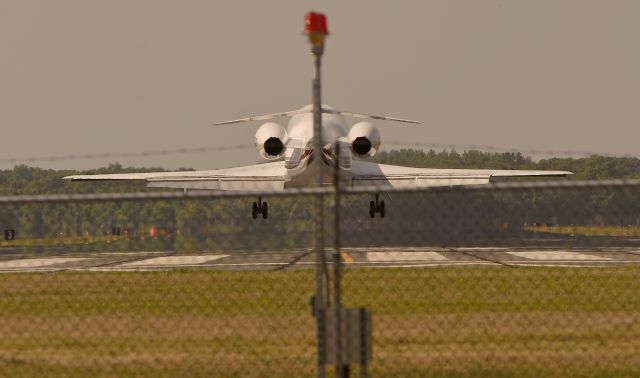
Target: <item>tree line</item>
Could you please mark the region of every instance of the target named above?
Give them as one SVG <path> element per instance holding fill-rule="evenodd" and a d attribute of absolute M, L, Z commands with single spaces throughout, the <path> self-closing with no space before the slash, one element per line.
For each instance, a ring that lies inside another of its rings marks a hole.
<path fill-rule="evenodd" d="M 524 223 L 544 222 L 557 224 L 614 225 L 640 225 L 640 193 L 632 188 L 602 189 L 532 190 L 468 193 L 421 193 L 393 195 L 387 202 L 388 211 L 386 220 L 370 220 L 368 214 L 369 195 L 350 195 L 343 198 L 343 228 L 349 230 L 346 243 L 357 244 L 362 241 L 377 242 L 392 240 L 406 244 L 428 241 L 424 235 L 444 237 L 449 241 L 474 236 L 481 238 L 494 238 L 497 230 L 509 229 L 517 234 Z M 125 202 L 100 202 L 61 204 L 0 205 L 0 229 L 16 228 L 18 237 L 45 237 L 65 235 L 105 235 L 111 233 L 115 227 L 143 235 L 151 228 L 161 228 L 175 238 L 167 242 L 173 247 L 187 239 L 190 247 L 221 247 L 248 248 L 258 245 L 265 248 L 307 245 L 312 241 L 313 223 L 313 209 L 311 197 L 283 198 L 269 199 L 270 215 L 267 221 L 251 219 L 251 198 L 208 200 L 168 200 Z M 568 179 L 640 179 L 640 158 L 595 156 L 580 158 L 553 158 L 536 161 L 518 152 L 446 151 L 404 149 L 378 153 L 371 161 L 417 167 L 448 168 L 566 170 L 576 173 Z M 23 165 L 0 171 L 0 195 L 151 191 L 142 182 L 68 182 L 60 178 L 75 174 L 116 173 L 163 171 L 159 168 L 124 167 L 118 164 L 87 171 L 45 169 Z"/>

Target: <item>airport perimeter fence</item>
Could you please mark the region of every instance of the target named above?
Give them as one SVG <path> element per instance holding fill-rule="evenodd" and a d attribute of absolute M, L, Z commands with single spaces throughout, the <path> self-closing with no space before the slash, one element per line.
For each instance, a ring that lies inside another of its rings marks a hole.
<path fill-rule="evenodd" d="M 371 355 L 364 354 L 366 369 L 352 363 L 350 375 L 387 376 L 639 376 L 640 368 L 640 181 L 553 181 L 507 182 L 475 186 L 383 191 L 373 188 L 343 188 L 337 199 L 332 187 L 261 194 L 269 211 L 253 215 L 259 198 L 253 193 L 180 192 L 100 193 L 0 197 L 0 224 L 6 234 L 0 248 L 0 376 L 306 376 L 334 374 L 334 367 L 317 364 L 319 357 L 331 363 L 335 349 L 318 348 L 318 342 L 330 343 L 335 328 L 319 325 L 311 301 L 320 286 L 328 318 L 334 309 L 337 288 L 341 307 L 356 309 L 364 308 L 371 313 Z M 322 240 L 327 271 L 322 271 L 314 248 Z M 317 210 L 321 198 L 322 218 Z"/>

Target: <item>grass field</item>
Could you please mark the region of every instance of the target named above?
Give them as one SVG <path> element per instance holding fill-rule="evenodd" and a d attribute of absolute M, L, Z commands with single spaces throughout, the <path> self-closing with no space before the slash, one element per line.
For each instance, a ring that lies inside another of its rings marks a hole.
<path fill-rule="evenodd" d="M 47 247 L 63 246 L 111 242 L 121 240 L 121 236 L 86 236 L 72 236 L 58 237 L 36 238 L 26 238 L 7 241 L 8 240 L 0 240 L 0 247 L 17 247 L 22 248 L 43 246 Z"/>
<path fill-rule="evenodd" d="M 116 272 L 106 273 L 72 272 L 52 274 L 18 273 L 0 275 L 0 376 L 19 376 L 311 376 L 315 374 L 315 326 L 307 302 L 314 289 L 313 270 L 269 272 L 175 271 L 163 272 Z M 374 359 L 371 366 L 371 376 L 640 376 L 640 268 L 626 268 L 408 269 L 356 269 L 346 271 L 344 278 L 344 305 L 368 306 L 374 313 Z"/>
<path fill-rule="evenodd" d="M 526 226 L 525 231 L 548 233 L 587 236 L 614 236 L 623 237 L 640 236 L 640 227 L 604 226 Z"/>

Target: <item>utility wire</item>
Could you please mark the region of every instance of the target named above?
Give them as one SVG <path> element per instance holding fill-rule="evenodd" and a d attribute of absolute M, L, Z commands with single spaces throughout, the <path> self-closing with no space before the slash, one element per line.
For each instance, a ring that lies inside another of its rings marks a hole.
<path fill-rule="evenodd" d="M 425 143 L 406 141 L 388 141 L 381 144 L 388 152 L 390 147 L 396 149 L 404 147 L 420 149 L 447 150 L 477 150 L 491 152 L 501 152 L 520 153 L 531 156 L 566 157 L 587 157 L 593 155 L 613 157 L 626 157 L 637 158 L 640 153 L 609 153 L 589 151 L 569 150 L 527 149 L 518 149 L 492 145 L 436 143 Z M 100 159 L 161 156 L 165 156 L 213 152 L 218 152 L 253 149 L 253 144 L 209 147 L 181 148 L 143 151 L 115 153 L 111 152 L 74 154 L 52 156 L 18 157 L 0 158 L 0 163 L 21 163 Z"/>
<path fill-rule="evenodd" d="M 587 157 L 592 155 L 596 155 L 614 157 L 639 157 L 640 153 L 610 153 L 579 150 L 560 150 L 538 149 L 524 149 L 508 148 L 500 146 L 490 145 L 468 144 L 434 143 L 425 143 L 406 141 L 389 141 L 382 144 L 383 147 L 391 146 L 394 147 L 415 147 L 419 149 L 437 149 L 460 150 L 472 150 L 519 153 L 538 156 L 544 155 L 552 157 L 568 157 L 583 156 Z"/>
<path fill-rule="evenodd" d="M 0 163 L 38 162 L 43 161 L 85 160 L 90 159 L 114 158 L 133 157 L 163 156 L 170 155 L 190 154 L 194 153 L 215 152 L 237 150 L 255 148 L 251 145 L 232 145 L 234 146 L 211 147 L 183 148 L 132 152 L 114 153 L 95 153 L 77 154 L 54 156 L 31 157 L 15 158 L 0 158 Z"/>

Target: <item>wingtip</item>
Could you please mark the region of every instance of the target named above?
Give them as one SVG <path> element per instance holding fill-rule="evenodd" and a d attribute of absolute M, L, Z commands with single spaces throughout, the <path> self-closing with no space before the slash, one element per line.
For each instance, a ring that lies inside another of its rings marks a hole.
<path fill-rule="evenodd" d="M 62 178 L 63 180 L 70 181 L 82 181 L 87 179 L 87 176 L 81 175 L 72 175 L 70 176 L 66 176 Z"/>

